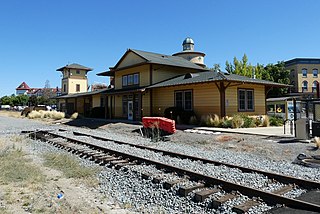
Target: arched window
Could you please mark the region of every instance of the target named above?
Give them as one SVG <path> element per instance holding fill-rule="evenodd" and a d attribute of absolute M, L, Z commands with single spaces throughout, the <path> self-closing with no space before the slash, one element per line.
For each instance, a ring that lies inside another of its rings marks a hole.
<path fill-rule="evenodd" d="M 313 77 L 316 78 L 318 77 L 318 69 L 313 69 Z"/>
<path fill-rule="evenodd" d="M 319 84 L 319 82 L 317 81 L 313 81 L 312 88 L 312 92 L 316 92 L 317 90 L 317 84 Z"/>
<path fill-rule="evenodd" d="M 307 91 L 308 91 L 308 82 L 307 81 L 303 81 L 302 84 L 302 92 Z"/>
<path fill-rule="evenodd" d="M 302 77 L 307 77 L 307 72 L 308 72 L 306 68 L 303 68 L 302 71 Z"/>

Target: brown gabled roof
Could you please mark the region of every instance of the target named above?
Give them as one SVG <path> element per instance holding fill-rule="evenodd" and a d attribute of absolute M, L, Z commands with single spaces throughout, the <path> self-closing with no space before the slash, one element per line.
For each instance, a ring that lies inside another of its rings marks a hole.
<path fill-rule="evenodd" d="M 126 52 L 112 69 L 109 71 L 102 72 L 97 74 L 99 76 L 110 76 L 114 74 L 114 71 L 118 70 L 118 67 L 120 64 L 128 54 L 130 52 L 134 53 L 135 54 L 145 60 L 145 62 L 143 62 L 136 65 L 147 64 L 154 64 L 171 66 L 185 68 L 193 69 L 198 71 L 202 71 L 209 70 L 202 67 L 183 58 L 178 56 L 174 56 L 156 53 L 138 50 L 132 49 L 128 49 Z M 125 68 L 120 68 L 123 69 Z"/>
<path fill-rule="evenodd" d="M 91 71 L 94 69 L 86 67 L 79 64 L 73 63 L 74 64 L 70 64 L 57 69 L 57 71 L 62 71 L 66 68 L 76 69 L 83 70 Z"/>
<path fill-rule="evenodd" d="M 18 90 L 30 90 L 30 87 L 24 82 L 23 82 L 15 89 Z"/>

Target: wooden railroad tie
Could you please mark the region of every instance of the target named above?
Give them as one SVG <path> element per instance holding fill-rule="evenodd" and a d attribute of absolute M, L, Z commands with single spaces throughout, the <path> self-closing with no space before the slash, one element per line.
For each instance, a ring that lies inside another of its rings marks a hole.
<path fill-rule="evenodd" d="M 210 189 L 202 190 L 200 191 L 195 193 L 194 200 L 197 202 L 202 202 L 211 195 L 220 191 L 218 188 L 212 188 L 214 189 Z"/>
<path fill-rule="evenodd" d="M 249 200 L 244 203 L 236 206 L 232 208 L 232 211 L 238 214 L 242 214 L 248 212 L 250 208 L 251 208 L 260 204 L 258 201 Z"/>
<path fill-rule="evenodd" d="M 273 191 L 272 192 L 272 193 L 280 195 L 282 195 L 290 191 L 294 188 L 292 185 L 287 185 L 277 190 Z"/>
<path fill-rule="evenodd" d="M 229 193 L 223 196 L 218 199 L 213 199 L 212 202 L 212 206 L 215 210 L 216 209 L 221 206 L 221 205 L 229 200 L 233 199 L 239 196 L 236 195 L 231 193 Z"/>
<path fill-rule="evenodd" d="M 196 186 L 184 187 L 180 187 L 178 191 L 178 193 L 180 196 L 184 196 L 185 197 L 191 192 L 194 190 L 199 188 L 203 188 L 204 186 L 204 184 L 200 183 L 198 184 L 194 185 Z"/>

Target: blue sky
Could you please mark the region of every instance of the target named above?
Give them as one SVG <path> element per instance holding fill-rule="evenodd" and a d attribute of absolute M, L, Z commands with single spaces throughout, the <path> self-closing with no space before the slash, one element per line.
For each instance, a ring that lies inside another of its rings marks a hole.
<path fill-rule="evenodd" d="M 224 68 L 226 60 L 232 61 L 235 56 L 239 59 L 246 53 L 251 63 L 267 64 L 299 57 L 306 57 L 319 58 L 320 45 L 319 41 L 320 29 L 320 1 L 314 0 L 270 0 L 266 1 L 246 0 L 206 0 L 202 1 L 176 0 L 163 0 L 159 1 L 141 0 L 114 1 L 100 0 L 2 0 L 0 4 L 0 97 L 13 94 L 17 86 L 24 81 L 31 87 L 43 87 L 48 79 L 51 87 L 61 86 L 60 79 L 60 74 L 56 69 L 70 63 L 77 63 L 95 69 L 88 74 L 89 83 L 108 82 L 108 78 L 96 76 L 96 74 L 114 66 L 127 49 L 131 48 L 165 54 L 172 54 L 182 50 L 182 41 L 189 36 L 195 40 L 195 50 L 206 53 L 205 62 L 208 67 L 212 67 L 216 62 Z"/>

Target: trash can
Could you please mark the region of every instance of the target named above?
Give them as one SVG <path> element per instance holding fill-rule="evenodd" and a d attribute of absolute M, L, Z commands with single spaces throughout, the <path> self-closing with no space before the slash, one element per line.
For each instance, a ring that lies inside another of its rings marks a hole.
<path fill-rule="evenodd" d="M 298 139 L 305 140 L 309 139 L 309 123 L 308 125 L 309 120 L 305 118 L 301 118 L 295 121 L 296 125 L 296 138 Z"/>
<path fill-rule="evenodd" d="M 317 121 L 313 121 L 312 124 L 312 136 L 314 137 L 318 136 L 316 137 L 320 137 L 320 122 Z"/>

